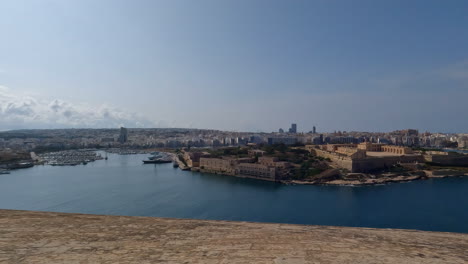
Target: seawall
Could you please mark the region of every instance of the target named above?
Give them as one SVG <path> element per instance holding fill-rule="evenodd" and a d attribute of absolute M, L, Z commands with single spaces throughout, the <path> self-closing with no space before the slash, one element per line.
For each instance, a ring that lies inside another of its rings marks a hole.
<path fill-rule="evenodd" d="M 417 231 L 413 230 L 380 229 L 259 223 L 160 218 L 150 217 L 111 216 L 8 210 L 0 210 L 0 263 L 453 263 L 468 263 L 468 234 Z"/>

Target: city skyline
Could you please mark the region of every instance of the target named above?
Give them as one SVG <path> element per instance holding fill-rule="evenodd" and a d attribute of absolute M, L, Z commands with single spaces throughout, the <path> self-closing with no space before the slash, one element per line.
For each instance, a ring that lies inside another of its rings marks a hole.
<path fill-rule="evenodd" d="M 318 131 L 331 132 L 336 130 L 382 132 L 410 128 L 433 132 L 460 133 L 468 131 L 468 124 L 462 120 L 468 111 L 468 36 L 466 32 L 468 3 L 461 1 L 395 1 L 387 2 L 361 1 L 357 4 L 344 1 L 297 1 L 290 3 L 279 1 L 193 1 L 1 1 L 0 6 L 0 30 L 6 41 L 0 42 L 0 130 L 46 128 L 180 127 L 234 131 L 269 132 L 282 128 L 286 131 L 291 123 L 298 123 L 298 132 L 312 131 L 315 125 Z"/>
<path fill-rule="evenodd" d="M 26 128 L 4 129 L 0 129 L 0 132 L 25 131 L 44 130 L 44 131 L 51 130 L 49 131 L 60 130 L 118 130 L 123 128 L 128 129 L 140 129 L 144 130 L 147 129 L 176 130 L 188 130 L 211 131 L 215 131 L 233 133 L 247 133 L 274 134 L 292 135 L 297 134 L 314 134 L 318 135 L 323 134 L 336 134 L 341 133 L 345 134 L 350 133 L 369 133 L 373 134 L 386 133 L 390 133 L 414 128 L 403 128 L 403 127 L 387 130 L 375 130 L 371 131 L 361 130 L 351 130 L 341 129 L 330 131 L 321 131 L 317 130 L 317 126 L 313 126 L 311 130 L 304 130 L 298 129 L 297 132 L 291 132 L 287 131 L 288 129 L 279 128 L 275 131 L 255 130 L 257 131 L 249 130 L 221 129 L 215 128 L 180 127 L 138 127 L 118 126 L 115 127 L 66 127 L 46 128 L 36 127 Z M 423 130 L 415 129 L 421 133 L 440 134 L 444 134 L 449 135 L 451 134 L 464 135 L 468 134 L 468 132 L 456 132 L 434 131 Z M 314 127 L 316 129 L 314 133 L 314 131 Z"/>

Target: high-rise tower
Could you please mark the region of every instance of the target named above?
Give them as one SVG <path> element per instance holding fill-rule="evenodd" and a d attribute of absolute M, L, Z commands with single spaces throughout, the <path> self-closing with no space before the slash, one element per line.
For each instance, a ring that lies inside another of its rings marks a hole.
<path fill-rule="evenodd" d="M 292 122 L 291 127 L 289 130 L 289 133 L 297 133 L 297 124 L 293 123 Z"/>
<path fill-rule="evenodd" d="M 126 128 L 122 127 L 120 129 L 119 141 L 120 143 L 124 143 L 127 142 L 128 138 L 128 132 Z"/>

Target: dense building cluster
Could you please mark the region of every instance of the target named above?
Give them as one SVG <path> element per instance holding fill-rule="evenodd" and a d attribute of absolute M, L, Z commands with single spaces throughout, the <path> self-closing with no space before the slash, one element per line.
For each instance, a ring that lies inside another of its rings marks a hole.
<path fill-rule="evenodd" d="M 323 145 L 328 144 L 358 144 L 364 142 L 386 145 L 433 148 L 451 147 L 468 148 L 468 134 L 419 133 L 418 130 L 410 129 L 384 133 L 370 132 L 355 132 L 337 131 L 329 133 L 317 133 L 315 125 L 312 131 L 304 133 L 298 133 L 296 124 L 292 124 L 287 134 L 280 128 L 280 132 L 264 133 L 236 132 L 214 130 L 169 128 L 163 129 L 134 129 L 130 128 L 110 129 L 63 129 L 41 130 L 24 130 L 0 132 L 0 148 L 8 148 L 27 151 L 40 150 L 58 150 L 78 148 L 172 148 L 194 147 L 196 148 L 207 147 L 242 146 L 249 144 L 284 144 L 288 145 L 305 144 Z"/>

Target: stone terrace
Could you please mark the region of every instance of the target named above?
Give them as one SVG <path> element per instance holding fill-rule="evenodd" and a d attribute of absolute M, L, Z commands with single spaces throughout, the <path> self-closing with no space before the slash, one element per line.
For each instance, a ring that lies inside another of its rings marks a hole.
<path fill-rule="evenodd" d="M 428 232 L 409 230 L 403 230 L 274 224 L 242 222 L 213 221 L 143 217 L 109 216 L 5 210 L 0 210 L 0 263 L 452 263 L 468 263 L 468 234 Z"/>

